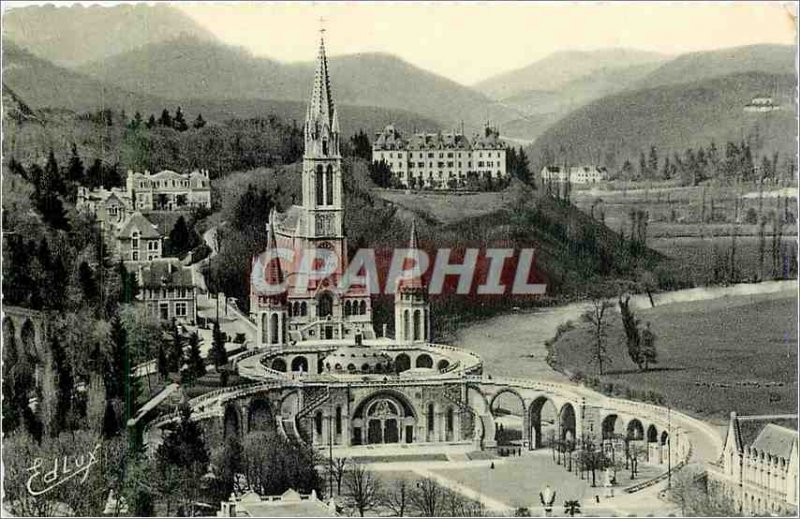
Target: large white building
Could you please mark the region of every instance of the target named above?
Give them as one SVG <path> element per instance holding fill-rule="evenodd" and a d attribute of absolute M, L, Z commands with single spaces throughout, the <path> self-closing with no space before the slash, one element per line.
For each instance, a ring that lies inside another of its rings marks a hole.
<path fill-rule="evenodd" d="M 727 497 L 743 515 L 796 515 L 798 509 L 799 461 L 798 444 L 797 415 L 755 416 L 739 416 L 734 412 L 731 416 L 720 463 L 709 470 L 709 477 L 722 484 Z"/>
<path fill-rule="evenodd" d="M 377 134 L 373 147 L 372 158 L 373 162 L 386 161 L 397 184 L 406 187 L 445 189 L 464 187 L 470 175 L 478 179 L 503 179 L 507 177 L 506 160 L 506 144 L 500 139 L 498 130 L 487 127 L 482 135 L 477 135 L 471 140 L 461 133 L 417 133 L 405 139 L 394 125 L 390 125 Z"/>
<path fill-rule="evenodd" d="M 608 180 L 608 173 L 606 168 L 601 166 L 587 165 L 582 166 L 573 166 L 568 168 L 560 166 L 544 166 L 540 173 L 540 178 L 543 183 L 555 182 L 555 183 L 590 184 Z"/>
<path fill-rule="evenodd" d="M 197 170 L 190 173 L 182 174 L 169 170 L 164 170 L 153 175 L 148 171 L 141 173 L 128 172 L 126 183 L 127 192 L 133 202 L 134 210 L 142 211 L 165 210 L 169 211 L 186 210 L 196 207 L 211 208 L 211 191 L 208 170 Z"/>

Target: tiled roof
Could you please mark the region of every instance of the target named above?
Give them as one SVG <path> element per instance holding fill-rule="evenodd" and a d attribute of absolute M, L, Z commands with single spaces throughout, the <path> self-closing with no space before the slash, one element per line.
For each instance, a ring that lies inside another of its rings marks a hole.
<path fill-rule="evenodd" d="M 796 430 L 789 429 L 775 424 L 770 423 L 764 427 L 752 445 L 752 449 L 786 459 L 790 456 L 795 443 L 798 439 L 798 434 Z"/>
<path fill-rule="evenodd" d="M 118 236 L 127 238 L 130 237 L 134 230 L 139 232 L 141 238 L 152 239 L 160 238 L 161 237 L 156 227 L 139 212 L 135 212 L 129 216 L 127 220 L 123 223 L 118 232 Z"/>
<path fill-rule="evenodd" d="M 143 287 L 154 288 L 158 288 L 163 286 L 180 287 L 189 287 L 193 286 L 192 272 L 191 268 L 183 266 L 177 259 L 171 258 L 164 258 L 166 259 L 153 260 L 143 267 L 141 273 L 141 283 Z"/>

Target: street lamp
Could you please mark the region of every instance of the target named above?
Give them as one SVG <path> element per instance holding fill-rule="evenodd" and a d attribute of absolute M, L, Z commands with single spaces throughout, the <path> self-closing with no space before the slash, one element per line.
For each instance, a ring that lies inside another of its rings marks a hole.
<path fill-rule="evenodd" d="M 545 517 L 550 517 L 552 514 L 552 508 L 556 498 L 556 492 L 552 490 L 550 486 L 546 485 L 544 489 L 540 493 L 540 501 L 544 509 Z"/>

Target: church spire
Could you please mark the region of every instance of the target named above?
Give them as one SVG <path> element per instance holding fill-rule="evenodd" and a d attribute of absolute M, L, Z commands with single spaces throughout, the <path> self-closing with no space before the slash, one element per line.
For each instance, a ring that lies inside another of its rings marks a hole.
<path fill-rule="evenodd" d="M 330 129 L 333 125 L 334 105 L 331 91 L 327 60 L 324 41 L 324 36 L 321 36 L 317 60 L 316 69 L 311 98 L 309 106 L 309 114 L 311 119 L 319 123 L 326 123 Z"/>
<path fill-rule="evenodd" d="M 420 266 L 420 259 L 415 220 L 412 220 L 409 243 L 408 246 L 410 253 L 409 257 L 413 261 L 411 279 L 404 279 L 400 280 L 400 289 L 418 289 L 423 288 L 422 273 Z"/>

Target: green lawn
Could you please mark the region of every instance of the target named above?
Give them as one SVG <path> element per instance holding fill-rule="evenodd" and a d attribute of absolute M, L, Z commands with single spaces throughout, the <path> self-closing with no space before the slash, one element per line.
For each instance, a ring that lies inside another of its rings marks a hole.
<path fill-rule="evenodd" d="M 415 192 L 408 193 L 398 190 L 387 190 L 377 189 L 372 192 L 378 196 L 393 203 L 402 208 L 417 213 L 426 215 L 444 224 L 457 222 L 463 219 L 490 213 L 507 206 L 513 201 L 513 195 L 511 190 L 496 192 L 470 193 L 466 194 L 455 193 Z"/>
<path fill-rule="evenodd" d="M 616 310 L 611 314 L 608 342 L 608 351 L 612 361 L 601 381 L 603 385 L 614 384 L 616 394 L 620 394 L 620 385 L 640 392 L 653 391 L 659 394 L 672 406 L 704 417 L 726 420 L 730 412 L 735 410 L 741 414 L 795 413 L 797 405 L 797 321 L 797 300 L 792 292 L 772 295 L 727 297 L 715 300 L 675 304 L 635 312 L 643 323 L 649 321 L 658 338 L 657 342 L 659 362 L 652 371 L 641 373 L 627 355 L 619 314 Z M 590 363 L 590 341 L 586 325 L 582 324 L 562 336 L 553 347 L 554 361 L 559 370 L 597 376 L 597 367 Z"/>

